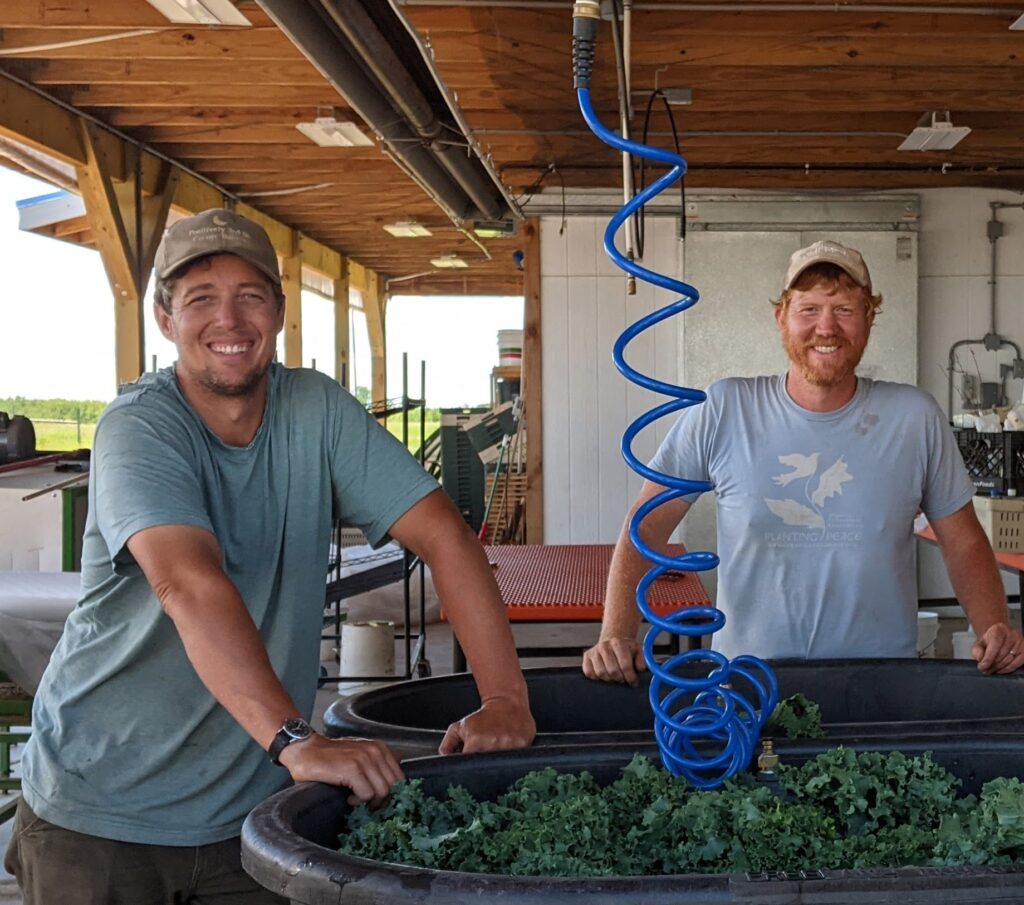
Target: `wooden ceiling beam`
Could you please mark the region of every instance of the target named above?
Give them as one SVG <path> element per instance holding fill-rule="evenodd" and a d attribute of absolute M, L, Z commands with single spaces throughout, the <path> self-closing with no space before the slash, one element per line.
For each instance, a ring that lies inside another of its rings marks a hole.
<path fill-rule="evenodd" d="M 707 113 L 687 107 L 675 107 L 674 112 L 676 124 L 682 135 L 709 131 L 718 133 L 767 131 L 828 133 L 854 131 L 905 132 L 909 123 L 914 124 L 922 111 L 910 113 L 903 111 L 880 112 L 867 110 L 824 117 L 819 112 L 791 111 L 783 112 Z M 592 135 L 575 107 L 550 110 L 543 116 L 532 113 L 528 116 L 517 112 L 467 110 L 466 115 L 478 141 L 485 145 L 524 130 L 537 137 L 543 132 L 569 131 L 577 134 Z M 1010 112 L 971 112 L 963 114 L 970 117 L 972 128 L 996 134 L 1006 129 L 1020 129 L 1024 124 L 1024 115 Z M 662 108 L 654 107 L 650 128 L 657 131 L 669 130 L 669 124 Z M 643 123 L 642 109 L 631 124 L 638 135 Z M 611 108 L 597 109 L 601 116 L 611 115 Z M 211 148 L 213 155 L 231 145 L 223 145 L 221 149 Z"/>
<path fill-rule="evenodd" d="M 706 89 L 743 91 L 752 90 L 806 90 L 809 83 L 832 90 L 868 91 L 998 90 L 1019 90 L 1022 76 L 1015 69 L 997 65 L 961 66 L 952 61 L 937 61 L 932 66 L 825 66 L 809 69 L 787 65 L 784 58 L 767 65 L 743 67 L 673 61 L 665 71 L 643 59 L 633 59 L 631 85 L 633 92 L 653 91 L 656 76 L 658 85 L 687 87 L 697 92 Z M 565 92 L 566 74 L 562 69 L 547 70 L 526 59 L 496 70 L 482 70 L 480 63 L 451 63 L 444 66 L 445 81 L 459 96 L 463 109 L 471 109 L 463 95 L 467 89 L 505 89 L 510 81 L 519 79 L 533 91 L 536 86 L 546 85 Z M 515 101 L 514 94 L 504 96 Z"/>
<path fill-rule="evenodd" d="M 695 11 L 634 9 L 632 16 L 636 34 L 661 35 L 674 41 L 710 37 L 731 39 L 756 37 L 763 43 L 792 40 L 795 35 L 814 41 L 871 38 L 890 42 L 906 39 L 925 42 L 945 37 L 976 40 L 1005 37 L 1012 22 L 1021 14 L 1019 4 L 1007 4 L 1005 16 L 941 14 L 931 11 L 927 13 L 860 11 L 849 8 L 823 10 L 821 0 L 807 0 L 807 10 L 749 11 Z M 409 7 L 406 15 L 421 34 L 429 34 L 438 62 L 445 62 L 454 45 L 461 45 L 462 53 L 481 49 L 521 57 L 538 43 L 538 35 L 565 34 L 572 22 L 570 9 L 531 9 L 526 16 L 523 10 L 496 6 L 487 9 L 486 16 L 468 7 Z M 602 24 L 598 42 L 611 44 L 610 26 Z M 985 3 L 990 10 L 997 4 Z"/>
<path fill-rule="evenodd" d="M 6 68 L 38 85 L 97 85 L 108 84 L 155 85 L 229 83 L 233 85 L 275 86 L 286 85 L 303 86 L 313 89 L 323 89 L 324 77 L 304 58 L 285 61 L 266 61 L 257 68 L 241 67 L 229 60 L 213 59 L 192 60 L 185 69 L 171 61 L 144 58 L 131 60 L 99 58 L 81 59 L 19 60 L 15 57 L 3 61 Z"/>
<path fill-rule="evenodd" d="M 22 28 L 6 26 L 0 21 L 0 51 L 11 55 L 14 50 L 19 60 L 38 58 L 53 59 L 175 60 L 179 62 L 197 59 L 227 60 L 236 59 L 255 64 L 267 61 L 294 62 L 298 55 L 294 45 L 274 24 L 250 28 L 214 28 L 199 26 L 192 28 L 171 25 L 165 20 L 158 31 L 92 43 L 80 43 L 82 39 L 96 37 L 77 28 Z M 122 34 L 119 29 L 109 29 L 110 35 Z M 6 1 L 0 5 L 0 20 L 6 5 Z M 56 43 L 68 46 L 53 47 Z"/>
<path fill-rule="evenodd" d="M 81 130 L 85 120 L 53 102 L 13 82 L 0 78 L 0 132 L 28 145 L 57 157 L 72 166 L 87 167 L 99 160 L 104 161 L 104 172 L 111 183 L 126 182 L 130 175 L 125 159 L 136 149 L 111 132 L 97 128 L 90 129 L 91 150 L 85 147 Z M 187 214 L 223 204 L 223 197 L 214 187 L 181 170 L 173 195 L 173 205 Z M 248 212 L 267 229 L 280 254 L 284 254 L 291 246 L 290 228 L 253 207 L 240 204 L 239 209 Z M 161 182 L 166 179 L 163 160 L 149 153 L 142 152 L 143 193 L 148 196 L 158 193 Z M 355 289 L 365 286 L 366 272 L 360 264 L 352 262 L 350 280 Z M 338 254 L 336 250 L 324 248 L 323 255 Z"/>
<path fill-rule="evenodd" d="M 1024 112 L 1024 91 L 966 90 L 909 91 L 899 90 L 877 91 L 834 90 L 808 82 L 804 90 L 751 90 L 739 92 L 714 88 L 694 88 L 692 104 L 679 113 L 681 117 L 698 113 L 737 113 L 748 112 L 784 114 L 795 110 L 834 114 L 864 112 L 880 113 L 913 110 L 923 113 L 927 110 L 973 111 L 986 112 Z M 552 89 L 549 93 L 536 92 L 518 104 L 517 113 L 530 114 L 539 118 L 552 108 L 572 108 L 573 101 L 565 92 Z M 465 107 L 478 115 L 484 111 L 505 109 L 503 99 L 492 91 L 468 89 L 459 93 Z M 616 108 L 612 99 L 599 95 L 594 99 L 597 112 L 603 115 L 613 114 Z M 1018 75 L 1024 84 L 1024 70 Z"/>
<path fill-rule="evenodd" d="M 31 28 L 120 29 L 151 28 L 169 25 L 168 20 L 150 5 L 134 0 L 90 0 L 86 2 L 69 2 L 65 0 L 5 0 L 0 6 L 0 28 L 26 27 Z M 265 27 L 271 24 L 269 17 L 254 3 L 244 3 L 241 10 L 254 27 Z M 233 26 L 219 26 L 223 29 L 233 30 Z M 237 30 L 245 30 L 244 25 Z"/>
<path fill-rule="evenodd" d="M 199 143 L 209 143 L 286 144 L 293 141 L 296 131 L 293 124 L 248 125 L 244 124 L 235 126 L 229 123 L 200 126 L 150 126 L 133 129 L 132 134 L 141 141 L 152 144 Z"/>
<path fill-rule="evenodd" d="M 118 128 L 170 126 L 197 128 L 208 128 L 226 125 L 237 126 L 289 125 L 293 130 L 284 143 L 294 145 L 296 149 L 318 150 L 327 156 L 358 158 L 366 156 L 380 156 L 376 147 L 320 148 L 294 128 L 298 123 L 311 121 L 317 113 L 316 109 L 306 105 L 292 108 L 276 107 L 271 110 L 253 107 L 217 107 L 174 106 L 151 108 L 138 108 L 130 106 L 104 108 L 105 121 Z M 342 116 L 347 116 L 344 105 L 336 105 Z"/>
<path fill-rule="evenodd" d="M 940 164 L 927 170 L 906 168 L 877 169 L 873 168 L 834 169 L 761 167 L 697 168 L 687 173 L 687 188 L 780 189 L 790 191 L 799 191 L 826 188 L 861 189 L 865 190 L 940 187 L 977 186 L 1019 190 L 1024 188 L 1024 166 L 1011 170 L 949 167 L 944 173 Z M 621 185 L 621 169 L 610 166 L 605 168 L 583 167 L 568 167 L 561 171 L 567 187 L 594 187 L 617 188 Z M 522 186 L 529 185 L 544 168 L 533 168 L 521 170 Z"/>
<path fill-rule="evenodd" d="M 321 80 L 320 86 L 263 84 L 258 90 L 246 91 L 229 82 L 196 84 L 190 81 L 171 84 L 157 84 L 140 86 L 133 83 L 101 84 L 69 87 L 66 95 L 68 102 L 77 107 L 94 108 L 131 105 L 137 108 L 190 105 L 215 107 L 222 106 L 259 108 L 304 107 L 314 116 L 318 105 L 345 107 L 344 98 Z"/>

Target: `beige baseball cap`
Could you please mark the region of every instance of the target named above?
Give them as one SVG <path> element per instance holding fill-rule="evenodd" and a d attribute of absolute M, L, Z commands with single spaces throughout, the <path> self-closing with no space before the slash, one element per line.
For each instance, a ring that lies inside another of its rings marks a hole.
<path fill-rule="evenodd" d="M 181 266 L 206 255 L 226 253 L 237 255 L 260 270 L 275 284 L 280 286 L 281 280 L 276 252 L 265 230 L 256 223 L 228 209 L 218 208 L 204 211 L 176 222 L 167 229 L 156 252 L 154 265 L 158 278 L 165 279 Z"/>
<path fill-rule="evenodd" d="M 818 263 L 831 263 L 841 268 L 859 285 L 866 289 L 869 294 L 872 290 L 870 274 L 862 256 L 857 250 L 848 248 L 837 242 L 830 240 L 820 240 L 795 252 L 790 258 L 783 289 L 788 290 L 806 269 Z"/>

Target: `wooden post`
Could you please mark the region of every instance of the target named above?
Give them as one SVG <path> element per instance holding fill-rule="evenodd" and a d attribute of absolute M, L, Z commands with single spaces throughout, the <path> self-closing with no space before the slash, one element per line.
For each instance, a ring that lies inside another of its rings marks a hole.
<path fill-rule="evenodd" d="M 282 287 L 285 295 L 284 356 L 284 367 L 295 368 L 302 367 L 302 321 L 301 298 L 301 272 L 302 258 L 297 235 L 293 236 L 292 253 L 282 257 L 281 265 Z"/>
<path fill-rule="evenodd" d="M 526 542 L 530 544 L 542 544 L 544 536 L 543 510 L 542 401 L 542 364 L 540 242 L 540 220 L 533 216 L 527 220 L 523 232 L 526 244 L 524 251 L 524 335 L 521 389 L 524 406 L 524 417 L 527 433 L 527 470 L 525 502 Z"/>
<path fill-rule="evenodd" d="M 341 276 L 333 281 L 333 294 L 335 311 L 335 377 L 340 384 L 347 389 L 354 390 L 351 384 L 350 365 L 349 295 L 350 285 L 348 257 L 341 256 Z"/>
<path fill-rule="evenodd" d="M 167 215 L 177 184 L 178 171 L 163 161 L 155 161 L 157 169 L 153 194 L 143 195 L 142 186 L 148 174 L 143 172 L 147 166 L 152 168 L 154 159 L 145 160 L 135 146 L 125 146 L 124 172 L 131 178 L 125 182 L 115 186 L 98 127 L 83 118 L 78 123 L 84 162 L 76 167 L 77 181 L 86 209 L 86 213 L 112 289 L 115 306 L 115 330 L 116 380 L 119 385 L 136 380 L 144 371 L 144 319 L 142 303 L 156 251 L 166 223 Z"/>
<path fill-rule="evenodd" d="M 371 352 L 372 372 L 371 401 L 375 403 L 383 403 L 387 398 L 386 375 L 386 337 L 385 332 L 386 290 L 384 282 L 376 271 L 367 271 L 367 291 L 364 297 L 364 308 Z"/>

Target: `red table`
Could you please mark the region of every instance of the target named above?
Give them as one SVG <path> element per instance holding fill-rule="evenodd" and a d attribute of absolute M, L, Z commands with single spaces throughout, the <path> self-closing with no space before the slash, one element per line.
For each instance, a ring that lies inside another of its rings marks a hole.
<path fill-rule="evenodd" d="M 589 545 L 485 545 L 510 623 L 574 622 L 601 622 L 605 589 L 614 546 L 610 544 Z M 671 572 L 659 579 L 650 590 L 649 601 L 655 613 L 665 615 L 684 607 L 709 606 L 711 602 L 695 573 Z M 581 652 L 586 647 L 516 647 L 521 656 L 568 656 Z M 453 666 L 456 672 L 466 669 L 465 657 L 457 640 L 453 638 Z M 675 546 L 669 549 L 672 554 L 683 553 L 683 547 Z"/>

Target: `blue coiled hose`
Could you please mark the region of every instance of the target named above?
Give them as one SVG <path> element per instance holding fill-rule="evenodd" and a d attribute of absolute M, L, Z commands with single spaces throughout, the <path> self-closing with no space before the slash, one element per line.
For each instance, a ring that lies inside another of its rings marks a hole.
<path fill-rule="evenodd" d="M 712 650 L 691 650 L 679 653 L 660 665 L 654 658 L 654 641 L 663 632 L 692 639 L 718 631 L 726 621 L 720 609 L 704 607 L 679 610 L 662 618 L 647 604 L 647 593 L 653 582 L 670 570 L 697 572 L 717 567 L 719 559 L 713 553 L 691 552 L 674 558 L 645 545 L 638 530 L 643 520 L 653 509 L 686 495 L 713 489 L 712 483 L 681 478 L 655 471 L 640 461 L 632 451 L 634 436 L 654 421 L 706 400 L 704 392 L 656 380 L 632 368 L 624 359 L 625 347 L 641 332 L 692 307 L 699 299 L 699 293 L 686 283 L 641 267 L 620 253 L 613 242 L 620 227 L 636 211 L 681 178 L 688 168 L 685 160 L 677 154 L 627 140 L 603 126 L 592 108 L 589 85 L 599 13 L 596 0 L 578 0 L 575 6 L 573 50 L 574 78 L 580 110 L 590 129 L 607 144 L 619 150 L 668 166 L 669 170 L 621 208 L 611 219 L 604 233 L 604 250 L 619 268 L 641 280 L 680 294 L 681 298 L 630 325 L 617 340 L 612 353 L 616 367 L 630 382 L 672 398 L 637 418 L 624 432 L 621 451 L 628 465 L 644 478 L 668 488 L 639 507 L 630 522 L 629 534 L 634 547 L 654 565 L 642 578 L 636 590 L 636 605 L 651 627 L 644 640 L 644 657 L 651 672 L 650 701 L 655 719 L 655 734 L 665 768 L 700 789 L 714 788 L 749 765 L 762 728 L 778 702 L 778 686 L 773 672 L 763 660 L 744 654 L 731 660 Z M 739 679 L 754 692 L 754 702 L 732 685 Z M 703 663 L 709 667 L 706 675 L 698 678 L 693 667 Z"/>

